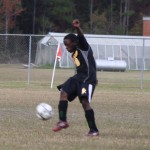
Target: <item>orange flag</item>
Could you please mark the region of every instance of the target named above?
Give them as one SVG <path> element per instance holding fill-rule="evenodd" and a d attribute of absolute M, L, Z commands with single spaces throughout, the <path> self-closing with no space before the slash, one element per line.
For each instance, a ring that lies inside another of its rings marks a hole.
<path fill-rule="evenodd" d="M 58 61 L 60 61 L 62 56 L 62 50 L 60 46 L 60 44 L 58 44 L 57 51 L 57 57 Z"/>

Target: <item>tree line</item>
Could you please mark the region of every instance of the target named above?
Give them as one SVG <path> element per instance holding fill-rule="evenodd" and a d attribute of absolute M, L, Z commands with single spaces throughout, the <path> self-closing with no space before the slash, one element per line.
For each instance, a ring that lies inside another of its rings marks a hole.
<path fill-rule="evenodd" d="M 18 33 L 23 34 L 46 34 L 49 32 L 72 32 L 71 23 L 74 18 L 78 18 L 82 23 L 82 27 L 85 33 L 97 34 L 124 35 L 142 35 L 142 25 L 143 19 L 142 21 L 143 16 L 150 16 L 150 0 L 0 0 L 0 33 L 7 33 L 14 34 Z"/>

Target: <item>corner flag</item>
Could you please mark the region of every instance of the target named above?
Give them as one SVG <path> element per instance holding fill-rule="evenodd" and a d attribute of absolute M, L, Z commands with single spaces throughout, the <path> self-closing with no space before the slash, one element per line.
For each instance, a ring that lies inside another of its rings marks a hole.
<path fill-rule="evenodd" d="M 54 78 L 56 65 L 57 60 L 60 61 L 61 60 L 62 52 L 61 48 L 60 47 L 60 43 L 58 43 L 56 54 L 55 59 L 53 71 L 52 76 L 51 85 L 51 89 L 53 86 Z"/>
<path fill-rule="evenodd" d="M 62 52 L 60 45 L 61 44 L 58 44 L 57 51 L 57 58 L 59 62 L 61 60 Z"/>

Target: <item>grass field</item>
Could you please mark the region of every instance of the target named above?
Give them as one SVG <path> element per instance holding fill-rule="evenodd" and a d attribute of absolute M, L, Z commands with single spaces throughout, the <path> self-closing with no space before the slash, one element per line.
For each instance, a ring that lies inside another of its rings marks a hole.
<path fill-rule="evenodd" d="M 74 71 L 69 69 L 57 69 L 56 71 L 53 89 L 50 88 L 52 70 L 48 69 L 32 69 L 31 72 L 30 84 L 27 83 L 27 70 L 20 65 L 0 65 L 0 132 L 0 150 L 150 150 L 150 71 L 144 72 L 144 89 L 140 90 L 140 72 L 97 72 L 99 83 L 95 91 L 91 105 L 94 108 L 97 125 L 100 130 L 100 137 L 89 138 L 84 135 L 89 131 L 84 117 L 84 113 L 78 99 L 71 103 L 69 103 L 68 114 L 68 120 L 70 124 L 69 128 L 58 133 L 53 133 L 51 130 L 58 120 L 57 106 L 59 98 L 59 93 L 56 88 L 56 86 L 72 75 Z M 46 121 L 42 121 L 37 118 L 35 112 L 36 105 L 41 102 L 45 102 L 50 104 L 53 106 L 55 114 L 51 120 Z"/>

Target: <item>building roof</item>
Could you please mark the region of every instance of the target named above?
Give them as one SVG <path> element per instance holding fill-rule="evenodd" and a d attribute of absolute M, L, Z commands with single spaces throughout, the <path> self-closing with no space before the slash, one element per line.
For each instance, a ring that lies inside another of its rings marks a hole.
<path fill-rule="evenodd" d="M 143 20 L 149 20 L 150 22 L 150 17 L 143 17 Z"/>
<path fill-rule="evenodd" d="M 89 44 L 107 45 L 122 45 L 139 46 L 143 46 L 143 38 L 144 40 L 144 45 L 146 46 L 150 46 L 150 37 L 140 36 L 125 36 L 109 35 L 104 35 L 88 34 L 84 34 Z M 55 38 L 58 42 L 59 43 L 63 43 L 63 40 L 64 36 L 68 34 L 69 33 L 59 33 L 49 32 L 49 36 L 50 35 Z"/>

